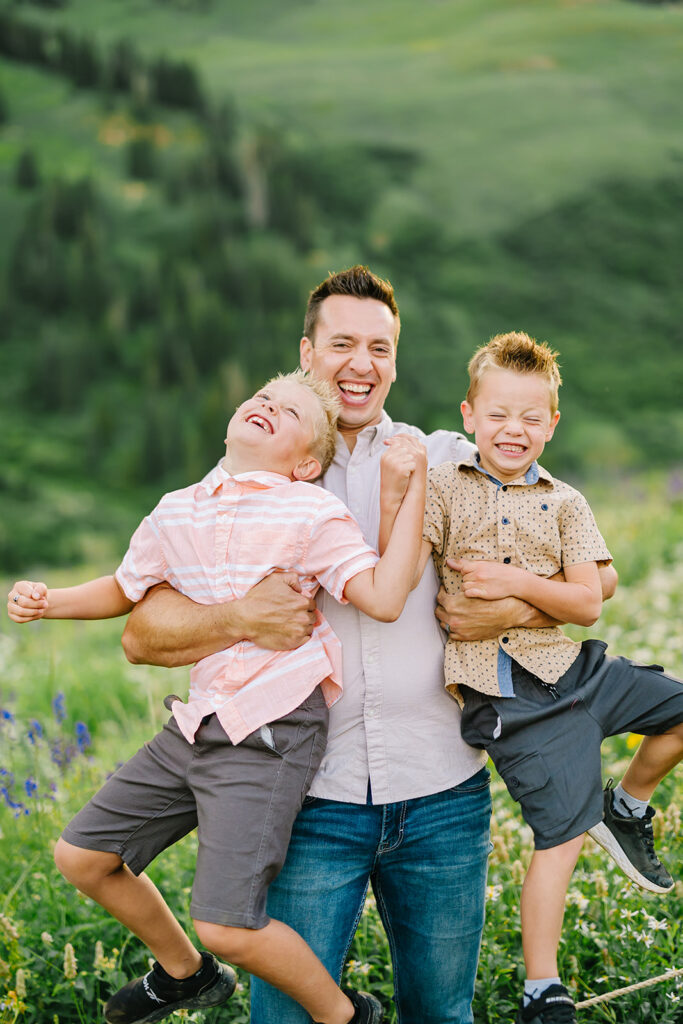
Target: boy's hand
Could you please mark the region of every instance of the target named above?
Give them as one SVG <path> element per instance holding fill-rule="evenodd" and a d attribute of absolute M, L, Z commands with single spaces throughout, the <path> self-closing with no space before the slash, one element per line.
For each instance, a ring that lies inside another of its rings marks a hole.
<path fill-rule="evenodd" d="M 458 572 L 462 573 L 462 590 L 466 597 L 488 600 L 497 600 L 516 596 L 520 573 L 525 572 L 515 566 L 480 560 L 459 559 L 455 561 L 449 560 L 449 565 Z"/>
<path fill-rule="evenodd" d="M 7 607 L 9 617 L 15 622 L 21 624 L 42 618 L 48 606 L 47 594 L 48 588 L 44 582 L 34 582 L 23 580 L 15 583 L 9 593 Z"/>
<path fill-rule="evenodd" d="M 406 492 L 412 474 L 418 469 L 426 468 L 426 450 L 423 444 L 416 438 L 409 435 L 398 434 L 384 442 L 387 447 L 381 458 L 381 502 L 400 504 Z"/>

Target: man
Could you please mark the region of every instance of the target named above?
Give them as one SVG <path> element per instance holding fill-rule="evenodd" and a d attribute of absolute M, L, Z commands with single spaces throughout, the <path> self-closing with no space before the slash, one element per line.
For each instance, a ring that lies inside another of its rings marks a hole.
<path fill-rule="evenodd" d="M 322 596 L 321 609 L 342 642 L 344 697 L 332 710 L 326 755 L 295 825 L 285 866 L 270 890 L 268 912 L 296 929 L 338 979 L 371 883 L 391 945 L 398 1019 L 403 1024 L 471 1024 L 473 988 L 483 923 L 490 801 L 484 755 L 462 742 L 458 707 L 443 689 L 443 635 L 433 614 L 439 585 L 431 562 L 396 624 L 379 624 Z M 395 375 L 400 319 L 391 286 L 362 266 L 326 278 L 310 295 L 300 349 L 301 366 L 333 383 L 342 406 L 336 457 L 321 483 L 348 504 L 369 543 L 376 545 L 379 525 L 379 463 L 385 439 L 403 432 L 423 439 L 431 464 L 462 458 L 472 447 L 461 435 L 440 430 L 426 437 L 416 428 L 392 422 L 383 408 Z M 151 593 L 132 614 L 122 641 L 129 659 L 167 665 L 186 664 L 244 638 L 271 649 L 297 647 L 311 632 L 314 611 L 285 574 L 272 575 L 240 601 L 199 608 L 168 589 Z M 541 626 L 549 619 L 516 598 L 494 603 L 443 596 L 436 617 L 464 640 L 493 636 L 514 625 Z M 308 1019 L 300 1007 L 273 989 L 255 980 L 252 1005 L 253 1024 L 303 1024 Z"/>

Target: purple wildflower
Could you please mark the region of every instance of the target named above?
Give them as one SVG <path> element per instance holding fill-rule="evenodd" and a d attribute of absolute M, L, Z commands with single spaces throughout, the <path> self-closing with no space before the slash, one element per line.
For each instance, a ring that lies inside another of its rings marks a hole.
<path fill-rule="evenodd" d="M 76 737 L 78 749 L 82 754 L 91 744 L 91 737 L 87 725 L 83 722 L 78 721 L 75 726 Z"/>
<path fill-rule="evenodd" d="M 35 744 L 37 740 L 43 736 L 43 729 L 41 724 L 37 720 L 33 719 L 30 722 L 30 726 L 27 734 L 29 742 L 33 745 Z"/>
<path fill-rule="evenodd" d="M 64 693 L 59 691 L 52 701 L 52 708 L 54 717 L 57 722 L 60 723 L 66 718 L 65 701 L 65 697 Z"/>

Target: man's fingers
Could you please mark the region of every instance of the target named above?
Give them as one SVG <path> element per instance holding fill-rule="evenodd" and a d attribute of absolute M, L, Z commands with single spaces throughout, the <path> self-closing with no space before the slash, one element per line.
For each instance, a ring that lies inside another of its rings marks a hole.
<path fill-rule="evenodd" d="M 277 576 L 292 589 L 301 594 L 301 585 L 300 580 L 297 574 L 293 572 L 286 571 L 284 572 L 278 572 Z"/>

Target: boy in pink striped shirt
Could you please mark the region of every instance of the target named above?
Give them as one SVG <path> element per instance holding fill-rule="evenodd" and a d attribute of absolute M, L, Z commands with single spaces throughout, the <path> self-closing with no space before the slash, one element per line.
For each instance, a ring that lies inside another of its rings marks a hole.
<path fill-rule="evenodd" d="M 282 866 L 293 822 L 323 755 L 328 707 L 341 696 L 341 654 L 339 641 L 318 612 L 311 639 L 293 651 L 267 651 L 246 640 L 201 660 L 192 670 L 188 703 L 171 696 L 164 702 L 173 714 L 163 730 L 118 771 L 66 827 L 55 848 L 55 861 L 65 877 L 138 935 L 157 957 L 152 971 L 116 992 L 104 1009 L 108 1024 L 140 1024 L 159 1020 L 178 1009 L 216 1006 L 228 999 L 235 986 L 235 973 L 213 956 L 196 950 L 143 870 L 158 853 L 198 826 L 199 846 L 191 909 L 196 932 L 206 948 L 288 993 L 318 1022 L 375 1024 L 383 1019 L 380 1003 L 367 993 L 341 991 L 300 935 L 265 913 L 267 888 Z M 166 495 L 138 528 L 117 574 L 58 591 L 25 580 L 14 585 L 7 608 L 17 623 L 39 618 L 103 618 L 127 613 L 152 585 L 165 581 L 200 604 L 212 604 L 239 598 L 272 571 L 291 570 L 298 574 L 302 593 L 312 596 L 320 585 L 337 598 L 384 622 L 398 618 L 411 585 L 420 548 L 426 469 L 425 449 L 412 437 L 393 437 L 382 464 L 382 490 L 387 508 L 401 505 L 385 524 L 386 550 L 379 560 L 345 506 L 329 492 L 310 484 L 329 466 L 336 444 L 336 400 L 329 385 L 299 372 L 274 379 L 236 411 L 228 426 L 225 458 L 198 484 Z"/>

